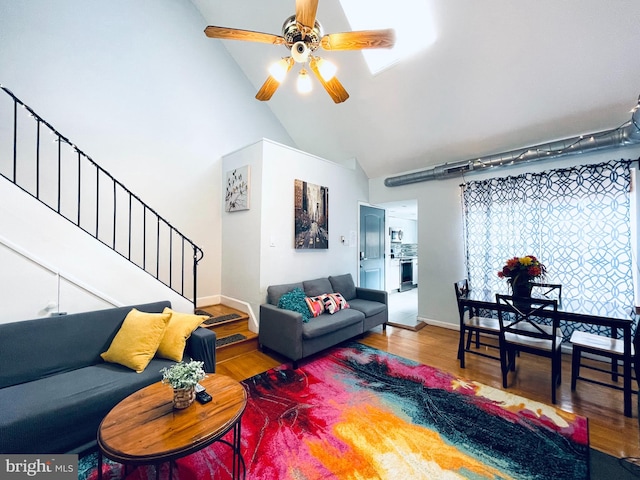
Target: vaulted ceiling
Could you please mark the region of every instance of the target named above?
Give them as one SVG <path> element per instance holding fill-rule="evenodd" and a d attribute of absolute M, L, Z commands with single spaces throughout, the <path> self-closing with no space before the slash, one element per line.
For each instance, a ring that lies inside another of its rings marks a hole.
<path fill-rule="evenodd" d="M 449 162 L 460 161 L 616 127 L 630 119 L 629 110 L 636 105 L 640 91 L 640 3 L 636 0 L 537 0 L 533 2 L 506 0 L 425 0 L 433 17 L 427 22 L 435 26 L 436 40 L 428 49 L 376 75 L 371 75 L 359 51 L 318 52 L 338 66 L 338 77 L 351 96 L 345 103 L 335 104 L 316 80 L 312 94 L 300 95 L 295 88 L 296 69 L 292 71 L 267 104 L 301 150 L 338 162 L 356 158 L 370 178 L 387 176 Z M 280 35 L 283 21 L 295 11 L 295 0 L 244 0 L 240 2 L 192 0 L 208 24 L 256 31 Z M 257 91 L 266 79 L 270 63 L 288 54 L 283 46 L 240 41 L 209 39 L 223 44 Z M 317 17 L 326 33 L 352 31 L 337 0 L 320 0 Z M 403 1 L 364 1 L 368 8 L 401 8 L 412 14 Z"/>

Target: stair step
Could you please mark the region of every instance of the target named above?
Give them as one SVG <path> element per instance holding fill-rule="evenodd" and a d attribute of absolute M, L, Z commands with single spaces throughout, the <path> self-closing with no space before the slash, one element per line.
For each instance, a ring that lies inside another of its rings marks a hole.
<path fill-rule="evenodd" d="M 216 347 L 219 347 L 232 343 L 248 339 L 245 335 L 241 334 L 237 333 L 239 334 L 234 334 L 226 337 L 220 338 L 216 340 Z"/>
<path fill-rule="evenodd" d="M 240 314 L 230 313 L 232 314 L 228 314 L 219 316 L 210 316 L 208 320 L 205 320 L 204 324 L 208 325 L 212 325 L 216 324 L 230 320 L 233 320 L 242 318 Z"/>
<path fill-rule="evenodd" d="M 254 332 L 253 338 L 249 338 L 232 343 L 216 348 L 216 364 L 220 363 L 245 354 L 258 351 L 258 337 Z"/>
<path fill-rule="evenodd" d="M 217 336 L 216 343 L 216 364 L 249 353 L 258 349 L 258 337 L 256 333 L 252 332 L 248 329 L 248 322 L 249 318 L 247 314 L 222 304 L 201 307 L 193 313 L 200 315 L 206 315 L 210 317 L 201 326 L 209 329 L 215 331 Z"/>

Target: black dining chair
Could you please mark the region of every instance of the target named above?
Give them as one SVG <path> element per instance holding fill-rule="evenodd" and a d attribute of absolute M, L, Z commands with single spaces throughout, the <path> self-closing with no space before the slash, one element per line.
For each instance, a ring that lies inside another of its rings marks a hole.
<path fill-rule="evenodd" d="M 461 368 L 465 368 L 465 354 L 466 352 L 497 360 L 501 360 L 498 354 L 492 355 L 486 352 L 490 348 L 498 350 L 499 346 L 498 339 L 500 330 L 498 319 L 480 316 L 477 310 L 462 304 L 459 300 L 469 294 L 469 284 L 467 278 L 454 283 L 454 287 L 458 308 L 460 321 L 458 357 Z M 484 351 L 481 347 L 485 347 Z"/>
<path fill-rule="evenodd" d="M 623 339 L 609 337 L 603 335 L 574 330 L 570 338 L 573 349 L 572 356 L 572 367 L 571 390 L 575 391 L 578 380 L 624 391 L 623 387 L 617 384 L 619 375 L 624 377 L 624 369 L 622 375 L 618 373 L 618 365 L 624 362 L 624 343 Z M 630 381 L 635 379 L 637 386 L 640 381 L 640 363 L 637 353 L 640 349 L 640 328 L 636 328 L 631 347 L 631 359 L 633 363 L 633 370 Z M 597 379 L 598 374 L 589 377 L 581 376 L 581 367 L 591 370 L 607 374 L 602 380 Z M 583 354 L 589 354 L 588 361 L 583 364 Z M 640 394 L 638 400 L 639 421 L 640 419 Z M 611 379 L 608 383 L 604 381 L 610 374 Z M 632 393 L 638 394 L 638 390 L 632 389 Z"/>
<path fill-rule="evenodd" d="M 559 325 L 559 318 L 557 314 L 558 301 L 546 299 L 515 297 L 507 295 L 496 294 L 500 332 L 500 352 L 503 387 L 507 388 L 508 371 L 516 371 L 516 357 L 518 353 L 523 352 L 546 357 L 551 359 L 551 383 L 552 403 L 556 404 L 556 386 L 561 383 L 561 346 L 563 338 Z M 550 326 L 547 321 L 543 321 L 543 311 L 550 311 Z"/>
<path fill-rule="evenodd" d="M 537 296 L 535 297 L 542 298 L 553 299 L 558 300 L 558 303 L 561 304 L 562 294 L 562 285 L 560 284 L 547 283 L 535 282 L 530 282 L 532 289 L 532 296 Z"/>

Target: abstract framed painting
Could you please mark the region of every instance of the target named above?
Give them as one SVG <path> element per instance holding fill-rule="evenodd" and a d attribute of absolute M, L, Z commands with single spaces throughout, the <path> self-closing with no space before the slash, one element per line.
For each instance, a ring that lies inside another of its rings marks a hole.
<path fill-rule="evenodd" d="M 250 168 L 248 164 L 230 171 L 226 172 L 225 205 L 225 212 L 231 212 L 249 210 L 250 204 Z"/>
<path fill-rule="evenodd" d="M 305 181 L 296 179 L 294 185 L 295 248 L 298 249 L 328 249 L 328 226 L 329 222 L 328 213 L 328 204 L 329 196 L 327 187 L 312 184 Z"/>

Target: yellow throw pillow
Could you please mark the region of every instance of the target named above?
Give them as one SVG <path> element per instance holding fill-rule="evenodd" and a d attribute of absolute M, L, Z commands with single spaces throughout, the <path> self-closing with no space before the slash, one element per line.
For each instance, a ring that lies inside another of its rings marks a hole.
<path fill-rule="evenodd" d="M 120 364 L 140 373 L 145 369 L 155 354 L 161 341 L 168 323 L 171 317 L 171 313 L 151 313 L 141 312 L 134 308 L 127 315 L 107 351 L 100 355 L 107 362 Z"/>
<path fill-rule="evenodd" d="M 165 307 L 163 313 L 169 313 L 171 317 L 157 351 L 156 355 L 159 357 L 173 360 L 178 362 L 182 360 L 187 340 L 193 331 L 209 317 L 177 312 Z"/>

